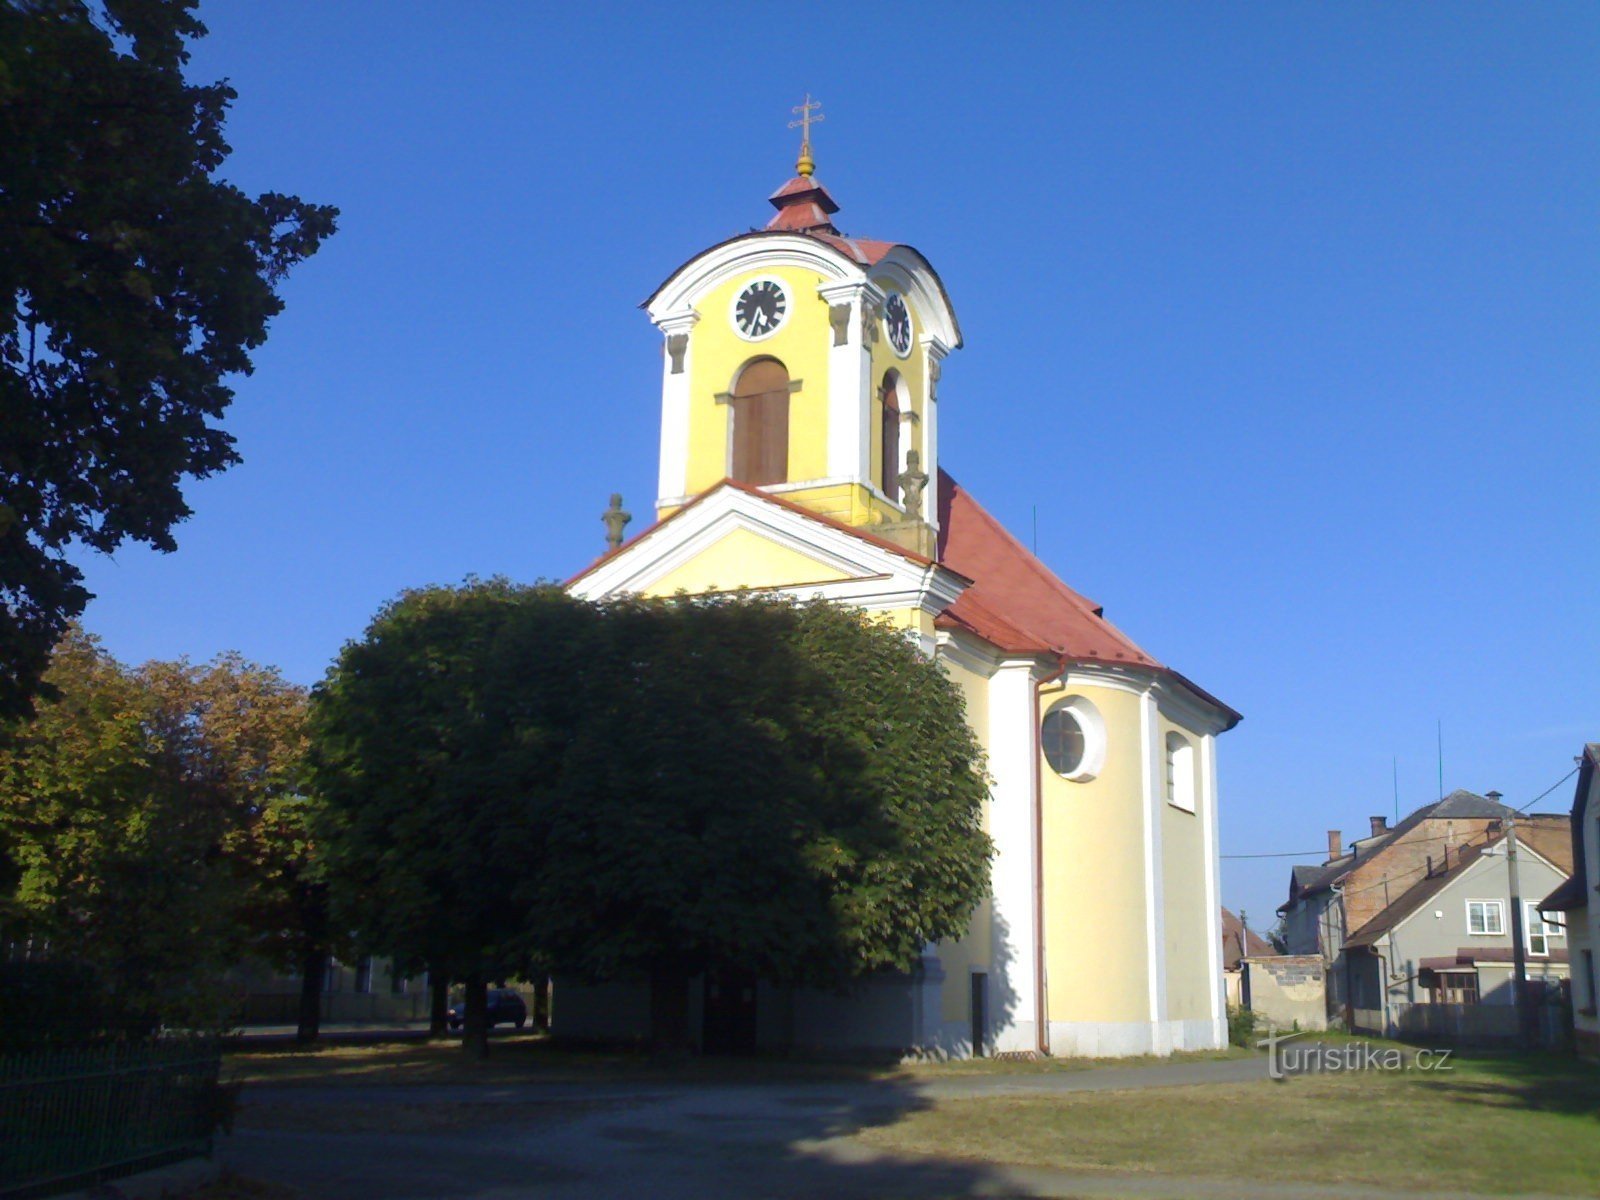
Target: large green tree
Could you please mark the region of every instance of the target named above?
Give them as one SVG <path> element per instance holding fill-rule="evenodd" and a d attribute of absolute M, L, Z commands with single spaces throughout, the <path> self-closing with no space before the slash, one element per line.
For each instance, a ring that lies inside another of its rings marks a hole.
<path fill-rule="evenodd" d="M 251 371 L 251 358 L 283 304 L 276 290 L 287 272 L 333 232 L 336 210 L 272 192 L 252 197 L 215 176 L 229 153 L 222 126 L 235 93 L 225 82 L 192 83 L 184 78 L 188 42 L 205 34 L 189 0 L 0 0 L 0 716 L 25 711 L 53 646 L 90 598 L 67 552 L 76 545 L 107 553 L 129 539 L 172 551 L 172 527 L 189 513 L 180 488 L 186 477 L 205 477 L 237 462 L 232 438 L 217 425 L 233 395 L 226 378 Z"/>
<path fill-rule="evenodd" d="M 689 977 L 707 971 L 752 973 L 778 984 L 842 987 L 876 970 L 913 967 L 925 943 L 962 934 L 987 885 L 991 844 L 982 829 L 983 762 L 956 688 L 899 633 L 851 609 L 749 597 L 580 603 L 554 590 L 494 582 L 408 593 L 383 611 L 362 640 L 349 646 L 314 699 L 316 790 L 325 802 L 327 858 L 363 938 L 382 950 L 424 957 L 475 983 L 536 964 L 592 980 L 648 975 L 657 1042 L 685 1041 Z"/>
<path fill-rule="evenodd" d="M 466 984 L 466 1046 L 471 1053 L 485 1053 L 485 996 L 488 982 L 531 970 L 539 957 L 532 920 L 521 894 L 541 865 L 539 820 L 549 807 L 580 708 L 573 699 L 592 638 L 593 611 L 551 587 L 523 587 L 499 579 L 409 591 L 381 610 L 360 641 L 349 643 L 313 697 L 314 785 L 322 807 L 319 831 L 338 919 L 369 948 Z"/>
<path fill-rule="evenodd" d="M 283 856 L 271 832 L 275 814 L 302 799 L 299 778 L 304 750 L 305 692 L 273 672 L 230 654 L 202 666 L 179 662 L 124 668 L 83 632 L 73 629 L 54 655 L 48 676 L 52 694 L 33 717 L 0 725 L 0 844 L 7 845 L 16 869 L 5 907 L 7 941 L 32 941 L 48 958 L 92 970 L 115 1002 L 116 1015 L 131 1027 L 165 1022 L 214 1027 L 227 1020 L 230 998 L 219 982 L 224 969 L 248 954 L 284 959 L 299 933 L 272 868 Z"/>

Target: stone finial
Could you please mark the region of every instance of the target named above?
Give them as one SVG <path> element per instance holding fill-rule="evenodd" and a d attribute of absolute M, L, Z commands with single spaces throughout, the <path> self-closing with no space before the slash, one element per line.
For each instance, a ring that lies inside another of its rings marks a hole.
<path fill-rule="evenodd" d="M 606 529 L 606 540 L 608 551 L 618 549 L 623 544 L 625 527 L 632 519 L 631 514 L 622 509 L 622 497 L 620 493 L 613 493 L 610 497 L 609 508 L 602 514 L 601 519 Z"/>
<path fill-rule="evenodd" d="M 908 515 L 915 517 L 920 515 L 924 490 L 929 478 L 926 472 L 920 469 L 920 453 L 915 449 L 907 451 L 906 462 L 906 469 L 897 476 L 904 508 Z"/>

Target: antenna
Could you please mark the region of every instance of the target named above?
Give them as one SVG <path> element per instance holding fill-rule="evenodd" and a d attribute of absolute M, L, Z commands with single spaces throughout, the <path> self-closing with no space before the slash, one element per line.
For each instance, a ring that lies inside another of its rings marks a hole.
<path fill-rule="evenodd" d="M 1441 800 L 1444 796 L 1443 781 L 1442 725 L 1442 719 L 1436 719 L 1437 725 L 1438 780 L 1438 795 Z"/>
<path fill-rule="evenodd" d="M 1393 792 L 1394 820 L 1398 826 L 1399 820 L 1398 780 L 1397 755 L 1392 758 L 1393 778 Z"/>
<path fill-rule="evenodd" d="M 1037 557 L 1037 535 L 1038 531 L 1037 512 L 1037 504 L 1032 507 L 1032 553 Z"/>

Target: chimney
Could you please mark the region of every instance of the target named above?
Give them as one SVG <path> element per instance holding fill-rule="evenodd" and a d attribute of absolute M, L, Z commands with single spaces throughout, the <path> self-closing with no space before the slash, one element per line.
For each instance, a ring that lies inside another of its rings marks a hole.
<path fill-rule="evenodd" d="M 1327 835 L 1328 854 L 1331 861 L 1342 856 L 1342 835 L 1340 830 L 1328 830 Z"/>
<path fill-rule="evenodd" d="M 1381 815 L 1369 817 L 1370 824 L 1371 836 L 1375 838 L 1380 836 L 1388 831 L 1387 818 Z"/>

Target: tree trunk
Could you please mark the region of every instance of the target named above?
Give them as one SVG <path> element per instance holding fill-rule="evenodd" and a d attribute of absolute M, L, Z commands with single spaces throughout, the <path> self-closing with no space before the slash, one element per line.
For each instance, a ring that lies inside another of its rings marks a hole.
<path fill-rule="evenodd" d="M 534 1011 L 532 1015 L 532 1023 L 535 1029 L 549 1031 L 551 1024 L 552 981 L 547 975 L 536 982 L 534 996 Z"/>
<path fill-rule="evenodd" d="M 296 1041 L 301 1044 L 311 1044 L 319 1038 L 324 980 L 329 961 L 329 954 L 326 948 L 318 943 L 306 946 L 301 965 L 302 972 Z"/>
<path fill-rule="evenodd" d="M 687 1055 L 691 1049 L 689 1022 L 689 973 L 683 965 L 674 962 L 653 967 L 650 977 L 650 1011 L 652 1048 L 660 1054 Z"/>
<path fill-rule="evenodd" d="M 429 1037 L 440 1037 L 448 1034 L 448 1001 L 449 979 L 446 973 L 430 965 L 428 972 L 430 990 L 430 1022 Z"/>
<path fill-rule="evenodd" d="M 488 1056 L 487 1023 L 487 982 L 480 973 L 474 972 L 465 980 L 464 1028 L 463 1049 L 469 1058 L 483 1059 Z"/>
<path fill-rule="evenodd" d="M 302 975 L 296 1037 L 298 1044 L 314 1043 L 319 1038 L 324 982 L 330 959 L 327 934 L 328 914 L 326 886 L 315 884 L 307 885 L 302 881 L 295 887 L 296 905 L 301 925 Z"/>

